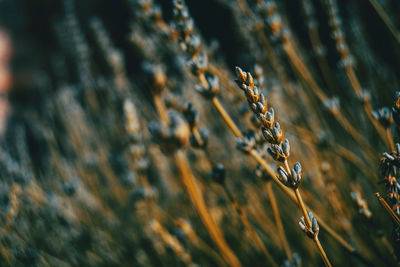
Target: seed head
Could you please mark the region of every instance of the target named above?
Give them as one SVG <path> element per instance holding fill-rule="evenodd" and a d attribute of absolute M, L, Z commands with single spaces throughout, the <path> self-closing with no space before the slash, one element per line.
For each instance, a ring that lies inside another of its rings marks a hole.
<path fill-rule="evenodd" d="M 319 227 L 318 223 L 316 219 L 310 211 L 308 212 L 308 216 L 311 222 L 311 225 L 307 225 L 305 218 L 302 216 L 299 222 L 299 225 L 301 229 L 302 230 L 306 233 L 308 237 L 312 239 L 316 237 L 318 235 L 319 231 Z"/>
<path fill-rule="evenodd" d="M 206 79 L 208 83 L 208 88 L 206 88 L 201 85 L 196 88 L 195 89 L 204 97 L 208 99 L 211 99 L 215 97 L 219 92 L 219 80 L 217 76 L 211 75 L 206 75 Z"/>
<path fill-rule="evenodd" d="M 378 120 L 381 125 L 385 128 L 389 128 L 393 122 L 392 115 L 389 108 L 385 107 L 382 108 L 371 112 L 373 116 L 376 120 Z"/>

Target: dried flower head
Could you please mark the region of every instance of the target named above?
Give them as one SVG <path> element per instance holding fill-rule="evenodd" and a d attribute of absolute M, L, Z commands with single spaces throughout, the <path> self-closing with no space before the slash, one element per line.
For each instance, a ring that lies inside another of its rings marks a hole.
<path fill-rule="evenodd" d="M 378 120 L 381 125 L 385 128 L 389 128 L 393 122 L 392 115 L 389 108 L 385 107 L 382 108 L 378 110 L 372 111 L 372 114 L 375 119 Z"/>
<path fill-rule="evenodd" d="M 172 111 L 168 114 L 170 121 L 170 125 L 165 125 L 158 122 L 151 122 L 148 127 L 153 137 L 161 146 L 166 152 L 172 152 L 176 149 L 181 148 L 185 146 L 189 143 L 190 133 L 190 127 L 185 121 L 179 113 Z"/>
<path fill-rule="evenodd" d="M 302 216 L 299 223 L 300 228 L 306 233 L 308 237 L 312 239 L 316 238 L 319 232 L 319 227 L 318 223 L 316 219 L 313 215 L 309 210 L 308 215 L 308 216 L 311 222 L 311 226 L 307 225 L 305 218 Z"/>
<path fill-rule="evenodd" d="M 324 103 L 324 107 L 333 115 L 335 116 L 339 113 L 340 103 L 339 98 L 337 97 L 333 97 L 331 98 L 327 98 Z"/>
<path fill-rule="evenodd" d="M 295 189 L 299 187 L 301 183 L 303 176 L 301 165 L 298 161 L 297 164 L 296 162 L 293 169 L 292 169 L 290 174 L 288 174 L 286 170 L 282 167 L 278 167 L 277 171 L 278 173 L 278 178 L 282 183 L 288 187 Z"/>
<path fill-rule="evenodd" d="M 208 87 L 206 88 L 202 85 L 198 85 L 195 89 L 204 97 L 208 99 L 212 99 L 213 98 L 218 94 L 219 90 L 219 81 L 217 76 L 213 75 L 206 75 L 206 80 L 208 84 Z"/>

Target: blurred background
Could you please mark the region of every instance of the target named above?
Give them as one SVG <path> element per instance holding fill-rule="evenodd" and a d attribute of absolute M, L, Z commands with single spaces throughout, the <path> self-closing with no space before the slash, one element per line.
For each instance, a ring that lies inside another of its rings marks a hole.
<path fill-rule="evenodd" d="M 199 74 L 203 72 L 209 86 L 216 77 L 219 91 L 216 96 L 244 135 L 245 145 L 257 151 L 274 170 L 279 166 L 266 152 L 266 145 L 255 118 L 235 80 L 235 65 L 253 73 L 258 87 L 265 95 L 291 145 L 290 165 L 301 161 L 304 173 L 301 190 L 304 201 L 346 244 L 321 227 L 320 239 L 333 266 L 394 266 L 398 264 L 400 232 L 374 194 L 379 191 L 395 212 L 399 214 L 398 200 L 389 195 L 391 189 L 380 170 L 380 158 L 385 151 L 394 153 L 389 138 L 395 143 L 400 139 L 390 111 L 396 100 L 400 74 L 400 2 L 392 0 L 283 1 L 257 0 L 193 0 L 185 2 L 168 0 L 0 0 L 0 266 L 232 266 L 210 232 L 187 184 L 177 155 L 182 152 L 210 216 L 225 242 L 242 266 L 322 266 L 323 262 L 313 244 L 297 225 L 302 213 L 244 150 L 210 101 L 198 93 L 204 85 Z M 243 215 L 268 252 L 262 250 L 243 220 Z M 170 124 L 164 125 L 160 107 L 170 113 Z M 270 205 L 276 201 L 280 217 Z M 180 4 L 184 7 L 184 16 L 179 13 Z M 374 112 L 388 106 L 388 111 Z"/>

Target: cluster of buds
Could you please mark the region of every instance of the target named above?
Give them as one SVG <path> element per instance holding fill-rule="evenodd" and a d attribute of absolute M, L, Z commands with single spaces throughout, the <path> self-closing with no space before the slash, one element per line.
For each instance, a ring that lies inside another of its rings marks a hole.
<path fill-rule="evenodd" d="M 236 66 L 236 72 L 237 78 L 236 82 L 240 88 L 244 91 L 249 105 L 251 109 L 255 114 L 261 125 L 261 130 L 265 140 L 271 145 L 267 150 L 274 160 L 280 162 L 286 162 L 290 154 L 290 147 L 289 140 L 284 137 L 283 131 L 280 126 L 279 122 L 275 121 L 275 113 L 273 108 L 268 109 L 265 97 L 255 84 L 252 76 L 249 72 L 245 72 L 240 68 Z M 294 169 L 289 173 L 282 168 L 277 169 L 282 183 L 289 187 L 296 188 L 300 185 L 302 178 L 301 164 L 296 162 Z M 241 146 L 247 149 L 251 149 L 256 142 L 251 139 L 248 140 L 244 139 L 240 142 L 247 146 Z"/>
<path fill-rule="evenodd" d="M 189 65 L 191 72 L 202 80 L 202 84 L 196 88 L 198 92 L 208 99 L 211 99 L 217 95 L 219 91 L 219 81 L 217 77 L 208 73 L 206 74 L 208 67 L 208 57 L 205 51 L 201 49 L 202 45 L 200 36 L 195 33 L 193 19 L 190 17 L 188 9 L 183 0 L 174 0 L 173 3 L 174 7 L 173 11 L 174 19 L 173 27 L 178 34 L 181 47 L 190 57 L 189 61 Z"/>
<path fill-rule="evenodd" d="M 190 138 L 190 143 L 193 147 L 198 148 L 202 148 L 206 147 L 208 139 L 208 133 L 209 132 L 204 129 L 202 129 L 198 130 L 199 113 L 198 112 L 194 107 L 192 103 L 189 102 L 185 104 L 185 106 L 183 110 L 183 115 L 188 123 L 191 131 Z"/>
<path fill-rule="evenodd" d="M 168 232 L 168 230 L 163 227 L 159 221 L 155 220 L 153 220 L 150 224 L 150 228 L 157 234 L 158 234 L 166 245 L 171 248 L 178 257 L 188 266 L 197 266 L 192 261 L 190 254 L 187 253 L 182 245 L 179 240 L 179 239 L 174 236 Z"/>
<path fill-rule="evenodd" d="M 274 37 L 277 38 L 284 40 L 284 41 L 288 39 L 289 35 L 290 34 L 288 29 L 284 24 L 282 19 L 280 15 L 277 11 L 277 7 L 275 1 L 271 0 L 267 0 L 263 1 L 258 1 L 257 8 L 257 10 L 261 17 L 265 20 L 266 24 L 268 24 L 271 30 Z"/>
<path fill-rule="evenodd" d="M 124 94 L 128 85 L 128 80 L 126 74 L 125 66 L 124 57 L 121 51 L 115 48 L 112 43 L 111 39 L 106 30 L 102 22 L 99 18 L 95 18 L 91 20 L 91 27 L 95 34 L 98 44 L 104 55 L 106 55 L 106 60 L 108 64 L 111 68 L 114 74 L 114 79 L 116 86 L 117 90 L 121 95 Z"/>
<path fill-rule="evenodd" d="M 389 205 L 397 216 L 400 216 L 400 188 L 399 179 L 400 157 L 400 145 L 396 143 L 395 147 L 395 151 L 388 153 L 387 152 L 383 153 L 383 156 L 380 161 L 380 166 L 383 178 L 383 182 L 385 185 L 386 196 L 388 197 L 388 203 Z M 395 253 L 398 259 L 400 258 L 400 228 L 397 224 L 393 224 L 393 232 L 394 247 Z M 396 106 L 392 109 L 395 110 Z"/>
<path fill-rule="evenodd" d="M 372 111 L 372 115 L 375 119 L 379 121 L 379 122 L 385 129 L 390 127 L 393 122 L 392 115 L 390 110 L 388 107 L 384 107 L 378 110 Z"/>
<path fill-rule="evenodd" d="M 303 215 L 301 218 L 299 224 L 300 227 L 308 237 L 312 239 L 317 238 L 319 231 L 319 227 L 318 223 L 316 219 L 313 215 L 309 210 L 308 215 L 308 216 L 311 222 L 311 226 L 308 226 Z"/>
<path fill-rule="evenodd" d="M 159 5 L 155 4 L 153 0 L 140 0 L 136 1 L 134 0 L 130 0 L 132 9 L 134 12 L 136 16 L 143 17 L 148 17 L 154 21 L 156 26 L 161 26 L 160 29 L 165 29 L 164 24 L 165 24 L 162 18 L 162 13 L 161 9 Z"/>
<path fill-rule="evenodd" d="M 206 77 L 207 87 L 202 86 L 204 85 L 199 85 L 196 87 L 195 88 L 197 92 L 198 92 L 204 97 L 208 99 L 211 99 L 215 97 L 219 92 L 220 87 L 219 86 L 219 80 L 217 76 L 211 75 L 207 75 Z"/>
<path fill-rule="evenodd" d="M 185 146 L 189 143 L 190 135 L 190 127 L 182 116 L 178 112 L 172 111 L 168 113 L 170 124 L 166 125 L 162 123 L 153 121 L 154 122 L 150 122 L 148 127 L 150 132 L 155 140 L 159 143 L 161 148 L 167 153 L 169 152 L 173 152 L 177 149 L 181 148 Z"/>
<path fill-rule="evenodd" d="M 400 216 L 400 188 L 399 179 L 400 157 L 400 144 L 395 144 L 395 151 L 388 153 L 387 152 L 383 153 L 383 156 L 380 161 L 380 167 L 382 174 L 383 178 L 383 182 L 385 185 L 385 192 L 388 199 L 388 203 L 389 205 L 397 216 Z M 397 127 L 397 130 L 399 130 L 400 122 L 400 92 L 396 92 L 396 100 L 392 109 L 392 118 L 390 118 L 390 112 L 388 112 L 388 109 L 383 110 L 377 114 L 387 125 L 393 121 L 394 121 Z M 394 245 L 395 253 L 398 259 L 400 259 L 400 227 L 396 224 L 394 224 L 393 229 L 393 233 Z"/>
<path fill-rule="evenodd" d="M 334 97 L 330 98 L 327 98 L 323 103 L 326 110 L 334 116 L 335 116 L 339 113 L 340 105 L 340 101 L 338 97 Z"/>
<path fill-rule="evenodd" d="M 328 12 L 330 24 L 333 30 L 332 36 L 336 43 L 336 48 L 340 54 L 342 66 L 346 68 L 351 67 L 354 63 L 353 57 L 351 56 L 346 42 L 345 39 L 343 31 L 341 29 L 341 24 L 342 24 L 338 14 L 338 10 L 336 0 L 327 0 Z"/>
<path fill-rule="evenodd" d="M 400 164 L 400 144 L 396 144 L 395 149 L 392 153 L 386 153 L 388 152 L 383 153 L 383 157 L 381 158 L 380 165 L 381 170 L 383 177 L 383 181 L 385 185 L 386 189 L 387 196 L 389 197 L 390 203 L 393 206 L 398 206 L 400 198 L 400 185 L 398 181 L 399 170 Z M 396 214 L 400 215 L 397 208 Z"/>
<path fill-rule="evenodd" d="M 208 62 L 208 58 L 206 54 L 201 52 L 201 40 L 200 36 L 194 33 L 194 23 L 192 18 L 190 17 L 188 9 L 185 4 L 184 0 L 173 0 L 174 10 L 173 8 L 174 22 L 173 27 L 177 32 L 180 40 L 180 44 L 183 50 L 188 53 L 191 58 L 189 64 L 193 73 L 196 75 L 198 75 L 205 72 L 207 68 Z"/>
<path fill-rule="evenodd" d="M 294 164 L 294 168 L 291 170 L 291 174 L 289 175 L 284 168 L 280 167 L 278 169 L 278 178 L 282 183 L 288 187 L 295 189 L 299 187 L 301 183 L 303 176 L 301 164 L 298 162 Z"/>
<path fill-rule="evenodd" d="M 243 133 L 243 138 L 237 138 L 237 141 L 236 139 L 238 149 L 242 151 L 243 152 L 248 153 L 252 150 L 257 148 L 259 137 L 256 132 L 252 130 L 248 130 L 247 132 Z"/>
<path fill-rule="evenodd" d="M 145 62 L 141 65 L 145 73 L 148 74 L 150 80 L 152 91 L 153 89 L 154 94 L 160 94 L 166 86 L 167 78 L 163 65 L 150 63 L 151 62 Z"/>
<path fill-rule="evenodd" d="M 371 98 L 371 94 L 369 90 L 363 89 L 358 95 L 358 97 L 357 95 L 359 101 L 363 104 L 370 102 Z"/>
<path fill-rule="evenodd" d="M 141 171 L 145 170 L 149 166 L 149 162 L 146 156 L 146 149 L 143 143 L 143 137 L 140 122 L 136 108 L 134 104 L 130 99 L 125 99 L 123 106 L 125 117 L 125 130 L 130 139 L 130 143 L 128 147 L 128 151 L 130 155 L 134 160 L 135 166 L 135 171 Z"/>
<path fill-rule="evenodd" d="M 155 4 L 153 0 L 143 0 L 135 1 L 131 0 L 131 5 L 136 15 L 140 17 L 145 16 L 151 19 L 151 20 L 157 27 L 163 31 L 167 31 L 168 27 L 164 21 L 162 15 L 162 11 L 160 6 L 156 4 Z"/>
<path fill-rule="evenodd" d="M 367 201 L 362 197 L 361 192 L 357 191 L 353 191 L 350 195 L 351 197 L 355 202 L 358 208 L 360 214 L 361 214 L 367 218 L 368 219 L 370 219 L 372 216 L 372 212 L 369 210 Z"/>
<path fill-rule="evenodd" d="M 315 10 L 311 1 L 309 0 L 300 1 L 302 2 L 302 4 L 305 16 L 307 20 L 307 26 L 309 29 L 316 30 L 317 28 L 317 22 L 315 18 Z"/>

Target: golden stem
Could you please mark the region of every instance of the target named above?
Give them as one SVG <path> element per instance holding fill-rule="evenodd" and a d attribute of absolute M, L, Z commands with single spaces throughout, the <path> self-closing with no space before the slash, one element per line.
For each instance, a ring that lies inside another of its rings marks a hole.
<path fill-rule="evenodd" d="M 221 231 L 216 223 L 212 217 L 206 205 L 201 192 L 191 171 L 190 166 L 187 160 L 185 153 L 181 150 L 177 150 L 174 155 L 174 160 L 180 174 L 180 177 L 183 184 L 205 227 L 213 240 L 219 249 L 223 257 L 228 264 L 232 266 L 241 266 L 240 262 L 234 254 L 226 243 L 223 236 Z"/>
<path fill-rule="evenodd" d="M 236 137 L 240 138 L 244 138 L 243 137 L 241 132 L 232 119 L 221 104 L 217 97 L 215 97 L 212 99 L 212 103 L 219 113 L 227 125 L 232 131 Z"/>
<path fill-rule="evenodd" d="M 396 224 L 400 227 L 400 219 L 397 215 L 391 208 L 385 200 L 384 197 L 383 199 L 379 193 L 376 193 L 376 198 L 377 196 L 378 200 L 382 206 L 392 218 Z"/>
<path fill-rule="evenodd" d="M 317 235 L 315 235 L 314 239 L 313 239 L 317 247 L 322 259 L 323 259 L 325 266 L 330 267 L 332 266 L 329 260 L 328 259 L 326 254 L 319 240 Z"/>
<path fill-rule="evenodd" d="M 169 120 L 167 110 L 163 101 L 160 94 L 157 93 L 153 95 L 153 98 L 156 109 L 161 122 L 162 123 L 166 125 L 170 124 L 169 123 Z"/>
<path fill-rule="evenodd" d="M 257 33 L 259 38 L 263 44 L 266 50 L 267 62 L 264 63 L 268 65 L 270 64 L 283 84 L 283 87 L 288 91 L 286 92 L 293 97 L 294 91 L 285 73 L 279 63 L 279 61 L 269 41 L 266 37 L 263 30 L 264 26 L 263 22 L 255 21 L 254 24 L 254 28 Z M 252 13 L 247 4 L 245 0 L 238 0 L 238 5 L 242 11 L 251 22 L 255 17 Z"/>
<path fill-rule="evenodd" d="M 307 212 L 306 208 L 303 202 L 300 192 L 298 188 L 294 189 L 298 204 L 301 209 L 305 219 L 307 223 L 309 228 L 313 227 L 312 226 L 312 224 Z M 322 246 L 319 241 L 317 235 L 315 235 L 314 239 L 313 239 L 320 254 L 326 266 L 331 267 L 331 265 Z"/>
<path fill-rule="evenodd" d="M 283 225 L 281 220 L 280 215 L 279 209 L 276 200 L 275 195 L 272 189 L 272 186 L 271 181 L 267 181 L 266 184 L 266 189 L 270 202 L 274 217 L 278 232 L 279 237 L 286 255 L 289 261 L 292 259 L 292 255 L 286 236 Z"/>
<path fill-rule="evenodd" d="M 303 202 L 300 192 L 298 188 L 297 187 L 294 191 L 296 196 L 297 202 L 303 214 L 309 228 L 310 227 L 311 229 L 312 225 L 312 224 L 307 212 L 307 211 Z"/>
<path fill-rule="evenodd" d="M 291 175 L 290 167 L 289 167 L 287 159 L 285 159 L 284 164 L 285 169 L 288 175 Z"/>
<path fill-rule="evenodd" d="M 364 258 L 356 249 L 345 240 L 322 219 L 318 216 L 310 209 L 306 206 L 310 211 L 312 211 L 320 226 L 325 229 L 328 234 L 335 240 L 344 248 L 349 252 L 354 255 L 362 261 L 365 262 L 369 262 L 368 259 Z M 259 153 L 253 150 L 249 150 L 249 155 L 255 159 L 263 168 L 273 180 L 285 194 L 289 196 L 289 197 L 293 202 L 297 203 L 296 198 L 292 191 L 281 183 L 277 178 L 275 173 L 265 160 L 259 155 Z M 224 115 L 231 120 L 224 120 L 228 126 L 237 137 L 241 138 L 241 134 L 239 130 L 240 135 L 236 135 L 234 130 L 230 126 L 227 121 L 231 121 L 237 130 L 237 127 L 230 118 L 229 114 L 225 110 L 222 105 L 219 105 L 217 110 L 224 119 Z"/>
<path fill-rule="evenodd" d="M 199 146 L 202 147 L 204 143 L 204 142 L 197 128 L 195 126 L 192 130 L 193 135 L 195 136 L 197 141 L 198 141 Z"/>
<path fill-rule="evenodd" d="M 200 73 L 198 76 L 198 78 L 201 84 L 204 88 L 208 88 L 209 86 L 208 82 L 205 77 L 204 73 Z"/>
<path fill-rule="evenodd" d="M 292 202 L 297 203 L 297 199 L 295 195 L 292 190 L 291 190 L 285 186 L 279 181 L 271 167 L 268 164 L 259 154 L 257 151 L 251 150 L 249 153 L 263 168 L 271 177 L 278 186 L 292 201 Z M 358 255 L 355 248 L 346 241 L 337 233 L 321 218 L 316 214 L 309 208 L 306 205 L 305 207 L 312 212 L 313 212 L 314 216 L 317 220 L 320 226 L 325 229 L 328 234 L 348 251 L 353 254 L 357 254 L 357 256 L 362 257 L 361 255 Z"/>

